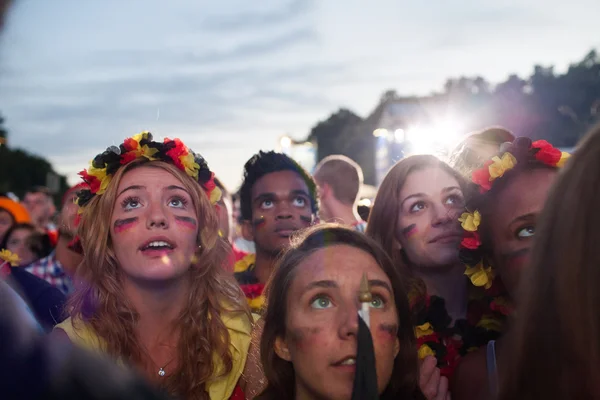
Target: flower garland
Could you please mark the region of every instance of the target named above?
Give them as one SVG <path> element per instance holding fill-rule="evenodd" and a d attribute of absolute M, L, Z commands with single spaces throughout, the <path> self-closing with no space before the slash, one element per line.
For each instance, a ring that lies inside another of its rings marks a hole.
<path fill-rule="evenodd" d="M 18 266 L 20 262 L 20 258 L 17 254 L 13 254 L 13 253 L 6 249 L 2 249 L 0 252 L 0 260 L 5 261 L 0 264 L 0 277 L 4 278 L 10 275 L 11 269 L 10 271 L 10 266 Z"/>
<path fill-rule="evenodd" d="M 102 153 L 98 155 L 91 161 L 88 169 L 84 169 L 79 174 L 90 188 L 79 191 L 77 203 L 81 207 L 85 206 L 95 195 L 102 195 L 106 190 L 113 176 L 120 167 L 126 165 L 135 160 L 142 158 L 152 161 L 159 160 L 173 164 L 179 169 L 197 181 L 207 194 L 212 205 L 216 204 L 221 196 L 221 192 L 214 182 L 214 173 L 210 171 L 206 162 L 203 157 L 195 153 L 185 146 L 181 140 L 177 138 L 172 140 L 166 137 L 162 143 L 154 141 L 151 133 L 146 131 L 125 140 L 120 146 L 110 146 Z"/>
<path fill-rule="evenodd" d="M 247 300 L 248 304 L 253 312 L 257 312 L 261 310 L 265 303 L 266 299 L 263 293 L 265 285 L 261 283 L 240 283 L 240 286 Z M 252 272 L 255 264 L 256 258 L 255 254 L 252 253 L 245 256 L 234 264 L 234 274 L 248 273 Z"/>

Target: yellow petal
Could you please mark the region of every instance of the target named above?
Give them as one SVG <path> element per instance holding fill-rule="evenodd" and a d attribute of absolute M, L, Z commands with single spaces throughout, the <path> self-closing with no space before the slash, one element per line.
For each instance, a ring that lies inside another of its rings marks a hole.
<path fill-rule="evenodd" d="M 492 159 L 493 163 L 489 165 L 490 180 L 493 180 L 499 177 L 503 176 L 506 171 L 511 169 L 515 166 L 517 162 L 514 156 L 511 153 L 507 152 L 500 158 L 495 155 Z"/>
<path fill-rule="evenodd" d="M 194 156 L 191 152 L 186 155 L 180 156 L 180 160 L 181 162 L 185 168 L 185 172 L 190 176 L 196 179 L 197 179 L 198 175 L 199 168 L 200 168 L 199 164 L 195 162 Z"/>
<path fill-rule="evenodd" d="M 252 310 L 258 310 L 262 308 L 265 302 L 265 295 L 261 295 L 257 297 L 252 299 L 247 299 L 248 304 Z"/>
<path fill-rule="evenodd" d="M 463 228 L 464 229 L 471 232 L 477 231 L 479 225 L 481 221 L 481 214 L 476 210 L 473 214 L 469 213 L 463 213 L 459 219 Z"/>
<path fill-rule="evenodd" d="M 6 249 L 2 249 L 1 251 L 0 249 L 0 259 L 1 259 L 8 263 L 12 266 L 18 266 L 20 262 L 20 257 L 16 254 L 13 253 Z"/>
<path fill-rule="evenodd" d="M 474 286 L 480 287 L 484 286 L 487 290 L 491 287 L 493 279 L 493 272 L 491 267 L 485 268 L 484 269 L 482 262 L 473 267 L 467 267 L 465 271 L 465 275 L 469 277 Z"/>
<path fill-rule="evenodd" d="M 503 326 L 502 322 L 494 318 L 484 316 L 477 324 L 477 327 L 483 328 L 489 330 L 500 332 L 503 330 Z"/>
<path fill-rule="evenodd" d="M 143 145 L 145 146 L 142 146 L 141 151 L 139 156 L 142 156 L 146 158 L 151 161 L 156 160 L 157 160 L 157 158 L 153 156 L 158 152 L 158 149 L 149 147 L 147 145 Z"/>
<path fill-rule="evenodd" d="M 417 338 L 433 334 L 434 332 L 433 328 L 429 322 L 426 322 L 425 324 L 419 325 L 415 327 L 415 333 Z"/>
<path fill-rule="evenodd" d="M 241 272 L 246 271 L 249 267 L 255 263 L 255 254 L 251 253 L 239 260 L 234 264 L 234 272 Z"/>
<path fill-rule="evenodd" d="M 210 195 L 210 203 L 213 205 L 217 203 L 220 199 L 222 194 L 221 191 L 219 187 L 215 187 L 212 191 Z"/>
<path fill-rule="evenodd" d="M 421 346 L 418 351 L 418 355 L 419 359 L 423 359 L 428 356 L 435 356 L 435 352 L 427 345 L 425 344 Z"/>
<path fill-rule="evenodd" d="M 561 157 L 557 164 L 557 168 L 558 166 L 559 168 L 564 166 L 566 162 L 571 156 L 570 154 L 566 152 L 562 152 L 561 155 Z"/>

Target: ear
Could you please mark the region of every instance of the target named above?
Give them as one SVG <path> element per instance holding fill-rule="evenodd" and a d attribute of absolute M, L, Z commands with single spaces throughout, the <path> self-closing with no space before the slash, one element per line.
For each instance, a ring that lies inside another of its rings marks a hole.
<path fill-rule="evenodd" d="M 325 183 L 319 185 L 319 192 L 318 194 L 320 199 L 323 200 L 327 199 L 329 196 L 331 192 L 331 187 L 329 184 Z"/>
<path fill-rule="evenodd" d="M 276 354 L 282 359 L 286 361 L 291 362 L 291 359 L 290 352 L 285 342 L 281 337 L 277 337 L 275 341 L 274 348 Z"/>
<path fill-rule="evenodd" d="M 242 235 L 245 240 L 250 241 L 254 241 L 254 231 L 251 220 L 243 220 L 241 225 Z"/>

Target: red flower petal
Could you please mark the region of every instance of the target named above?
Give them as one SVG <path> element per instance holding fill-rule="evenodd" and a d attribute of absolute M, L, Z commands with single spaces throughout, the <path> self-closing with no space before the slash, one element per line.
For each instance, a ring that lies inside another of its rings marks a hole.
<path fill-rule="evenodd" d="M 482 168 L 473 171 L 472 176 L 472 181 L 476 184 L 480 186 L 482 192 L 487 191 L 491 189 L 490 175 L 489 171 L 489 167 L 492 163 L 492 161 L 488 159 Z"/>
<path fill-rule="evenodd" d="M 539 140 L 532 143 L 532 148 L 536 148 L 540 150 L 535 154 L 536 159 L 544 164 L 552 166 L 556 166 L 561 157 L 562 152 L 551 145 L 551 144 L 544 140 Z"/>
<path fill-rule="evenodd" d="M 476 250 L 481 244 L 480 238 L 477 232 L 467 232 L 464 237 L 461 243 L 462 248 L 468 248 L 466 249 Z"/>
<path fill-rule="evenodd" d="M 180 139 L 177 138 L 171 141 L 175 143 L 175 147 L 166 152 L 166 153 L 173 161 L 176 166 L 181 170 L 185 171 L 185 167 L 181 161 L 180 157 L 188 154 L 187 149 Z M 165 143 L 171 140 L 165 139 Z"/>
<path fill-rule="evenodd" d="M 214 172 L 211 172 L 211 178 L 204 184 L 205 190 L 206 190 L 209 197 L 210 197 L 210 194 L 215 187 L 216 187 L 216 182 L 215 184 L 214 179 L 215 175 Z"/>
<path fill-rule="evenodd" d="M 125 165 L 136 159 L 137 157 L 134 151 L 131 151 L 121 155 L 120 162 L 121 165 Z"/>
<path fill-rule="evenodd" d="M 91 193 L 97 193 L 101 185 L 101 181 L 96 177 L 88 174 L 86 169 L 85 169 L 77 174 L 82 177 L 82 179 L 89 185 Z"/>
<path fill-rule="evenodd" d="M 242 290 L 247 298 L 248 298 L 252 299 L 260 296 L 263 292 L 264 288 L 264 284 L 251 284 L 241 285 Z"/>
<path fill-rule="evenodd" d="M 128 138 L 127 140 L 126 138 L 123 144 L 123 145 L 128 152 L 134 150 L 138 148 L 139 144 L 139 143 L 132 138 Z"/>

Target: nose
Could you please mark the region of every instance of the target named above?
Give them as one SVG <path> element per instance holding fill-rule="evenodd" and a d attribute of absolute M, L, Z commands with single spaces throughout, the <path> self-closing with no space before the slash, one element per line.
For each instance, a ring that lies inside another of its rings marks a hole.
<path fill-rule="evenodd" d="M 277 210 L 276 219 L 279 220 L 284 220 L 293 218 L 293 214 L 292 214 L 290 205 L 285 201 L 283 201 L 279 203 Z"/>
<path fill-rule="evenodd" d="M 357 306 L 353 304 L 345 307 L 345 309 L 339 311 L 343 314 L 340 317 L 339 335 L 341 339 L 345 339 L 349 338 L 353 336 L 356 337 L 358 332 L 358 310 Z"/>
<path fill-rule="evenodd" d="M 455 220 L 454 216 L 456 212 L 447 208 L 447 207 L 441 204 L 436 204 L 432 209 L 432 226 L 442 226 L 447 224 Z"/>
<path fill-rule="evenodd" d="M 169 224 L 168 222 L 168 218 L 161 204 L 159 203 L 154 203 L 148 208 L 147 223 L 147 228 L 150 229 L 156 228 L 160 229 L 164 229 L 168 228 Z"/>

